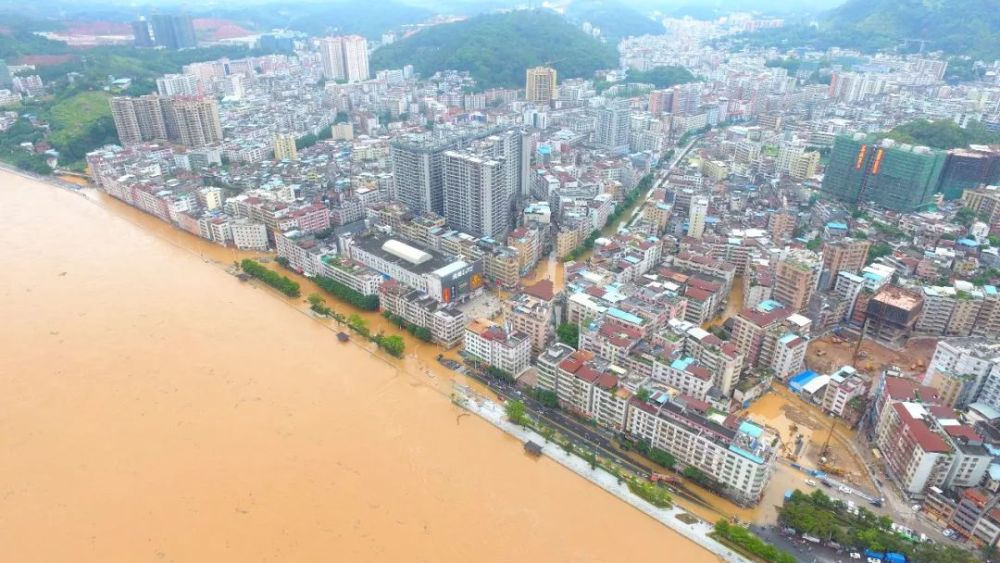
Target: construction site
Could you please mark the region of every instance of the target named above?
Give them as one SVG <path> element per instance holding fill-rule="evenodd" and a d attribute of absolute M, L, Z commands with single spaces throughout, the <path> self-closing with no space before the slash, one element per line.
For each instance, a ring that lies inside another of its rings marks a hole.
<path fill-rule="evenodd" d="M 910 339 L 900 350 L 893 350 L 867 337 L 858 347 L 858 335 L 843 330 L 840 336 L 832 334 L 811 341 L 807 350 L 806 365 L 809 369 L 822 373 L 829 373 L 844 365 L 851 365 L 865 375 L 876 377 L 887 369 L 895 369 L 905 374 L 922 374 L 934 352 L 937 340 L 932 338 Z"/>

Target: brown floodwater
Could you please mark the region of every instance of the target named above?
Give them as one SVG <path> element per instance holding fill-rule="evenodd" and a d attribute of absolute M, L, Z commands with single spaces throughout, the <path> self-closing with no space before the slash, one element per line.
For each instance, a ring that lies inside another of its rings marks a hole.
<path fill-rule="evenodd" d="M 459 561 L 613 561 L 654 558 L 696 562 L 715 559 L 706 551 L 549 460 L 527 458 L 518 442 L 449 403 L 450 377 L 433 362 L 437 348 L 410 344 L 406 361 L 386 360 L 355 344 L 339 344 L 327 323 L 311 319 L 300 300 L 286 300 L 268 288 L 239 283 L 224 267 L 245 255 L 207 243 L 95 192 L 73 193 L 4 172 L 0 178 L 0 206 L 8 223 L 0 234 L 0 359 L 0 561 L 36 562 Z"/>

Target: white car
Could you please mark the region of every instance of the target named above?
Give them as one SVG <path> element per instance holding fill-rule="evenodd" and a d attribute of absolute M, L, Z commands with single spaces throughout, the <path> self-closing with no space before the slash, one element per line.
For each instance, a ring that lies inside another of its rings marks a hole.
<path fill-rule="evenodd" d="M 811 479 L 807 479 L 804 483 L 808 486 L 813 487 L 817 486 L 817 482 Z"/>
<path fill-rule="evenodd" d="M 841 485 L 839 488 L 839 491 L 845 494 L 849 494 L 853 493 L 851 489 L 845 486 Z"/>

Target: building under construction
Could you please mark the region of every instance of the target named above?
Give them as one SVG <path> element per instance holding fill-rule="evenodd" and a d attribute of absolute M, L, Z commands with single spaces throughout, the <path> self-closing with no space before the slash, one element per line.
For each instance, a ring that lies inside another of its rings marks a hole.
<path fill-rule="evenodd" d="M 887 139 L 875 143 L 863 134 L 852 136 L 840 136 L 836 138 L 822 184 L 822 190 L 840 200 L 855 204 L 870 201 L 887 208 L 903 212 L 910 212 L 928 206 L 937 190 L 946 159 L 946 153 L 925 147 L 903 144 Z"/>
<path fill-rule="evenodd" d="M 866 317 L 864 335 L 881 342 L 894 346 L 902 345 L 912 332 L 920 315 L 923 303 L 923 298 L 919 293 L 903 289 L 897 286 L 887 285 L 881 289 L 869 299 L 866 308 Z"/>

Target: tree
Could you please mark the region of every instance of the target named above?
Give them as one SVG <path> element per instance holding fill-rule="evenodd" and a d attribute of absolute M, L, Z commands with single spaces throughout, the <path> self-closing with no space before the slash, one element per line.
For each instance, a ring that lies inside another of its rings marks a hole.
<path fill-rule="evenodd" d="M 360 333 L 367 330 L 367 321 L 357 313 L 353 313 L 349 315 L 347 323 L 353 329 Z"/>
<path fill-rule="evenodd" d="M 645 402 L 649 400 L 651 393 L 648 388 L 642 387 L 637 390 L 636 396 L 640 401 Z"/>
<path fill-rule="evenodd" d="M 283 256 L 280 256 L 275 259 L 276 264 L 277 263 L 281 266 L 287 269 L 290 268 L 290 263 L 289 259 Z"/>
<path fill-rule="evenodd" d="M 674 456 L 670 453 L 656 448 L 651 448 L 647 457 L 654 462 L 666 468 L 671 469 L 675 466 L 676 460 Z"/>
<path fill-rule="evenodd" d="M 579 345 L 579 329 L 578 325 L 565 323 L 559 325 L 556 332 L 559 341 L 576 349 Z"/>
<path fill-rule="evenodd" d="M 405 350 L 405 343 L 402 337 L 398 335 L 391 335 L 386 337 L 380 337 L 377 344 L 388 353 L 393 356 L 399 358 L 403 357 Z"/>
<path fill-rule="evenodd" d="M 250 259 L 245 259 L 240 262 L 243 272 L 273 287 L 289 297 L 297 297 L 300 295 L 298 283 L 269 269 L 255 261 Z"/>
<path fill-rule="evenodd" d="M 964 207 L 957 211 L 954 218 L 956 222 L 969 228 L 976 219 L 976 215 L 972 208 Z"/>
<path fill-rule="evenodd" d="M 822 237 L 818 236 L 807 242 L 806 247 L 808 250 L 815 251 L 819 250 L 822 245 Z"/>
<path fill-rule="evenodd" d="M 881 257 L 890 255 L 892 252 L 892 247 L 883 243 L 877 243 L 869 249 L 867 262 L 870 264 L 874 262 Z"/>
<path fill-rule="evenodd" d="M 552 440 L 554 436 L 555 432 L 553 428 L 548 426 L 544 426 L 541 433 L 546 443 Z"/>
<path fill-rule="evenodd" d="M 505 411 L 510 421 L 515 424 L 520 425 L 524 425 L 526 421 L 525 406 L 522 401 L 509 399 L 505 405 Z"/>

